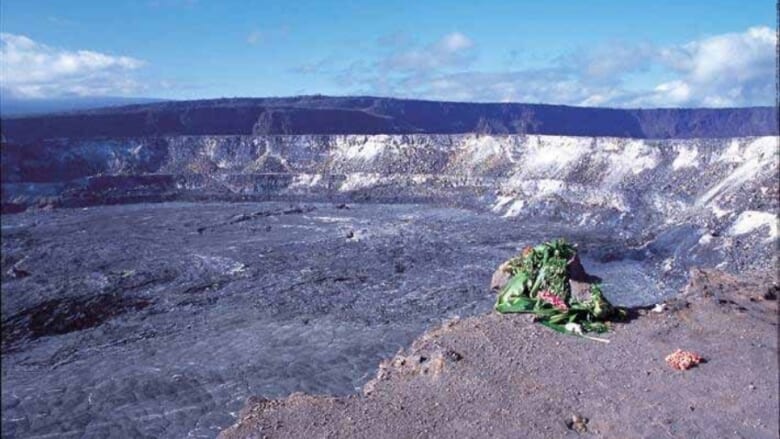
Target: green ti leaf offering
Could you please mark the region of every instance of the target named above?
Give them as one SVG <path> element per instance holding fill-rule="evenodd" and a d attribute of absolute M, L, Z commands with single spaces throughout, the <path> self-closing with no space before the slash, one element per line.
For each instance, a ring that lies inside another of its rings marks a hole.
<path fill-rule="evenodd" d="M 611 318 L 622 316 L 624 312 L 612 306 L 603 295 L 600 284 L 591 284 L 587 297 L 573 297 L 571 289 L 569 266 L 575 259 L 577 248 L 561 239 L 532 247 L 528 247 L 518 256 L 510 260 L 502 267 L 511 276 L 505 286 L 499 292 L 495 308 L 499 313 L 532 313 L 541 324 L 562 333 L 580 336 L 598 341 L 608 342 L 608 340 L 585 335 L 589 332 L 602 333 L 608 330 L 607 322 Z"/>

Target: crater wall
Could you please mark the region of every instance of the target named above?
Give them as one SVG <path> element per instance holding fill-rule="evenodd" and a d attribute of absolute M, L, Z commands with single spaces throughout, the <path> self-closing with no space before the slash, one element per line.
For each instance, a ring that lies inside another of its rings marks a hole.
<path fill-rule="evenodd" d="M 66 207 L 168 200 L 266 200 L 405 203 L 424 202 L 468 207 L 523 221 L 560 220 L 583 227 L 607 227 L 612 233 L 638 237 L 638 242 L 653 239 L 660 233 L 682 226 L 696 228 L 697 248 L 723 247 L 722 239 L 738 240 L 741 246 L 757 246 L 768 250 L 777 236 L 779 138 L 774 136 L 715 139 L 656 140 L 598 137 L 463 134 L 459 135 L 369 135 L 193 136 L 146 137 L 122 139 L 55 139 L 26 144 L 5 143 L 2 147 L 2 200 L 5 213 L 33 207 Z"/>

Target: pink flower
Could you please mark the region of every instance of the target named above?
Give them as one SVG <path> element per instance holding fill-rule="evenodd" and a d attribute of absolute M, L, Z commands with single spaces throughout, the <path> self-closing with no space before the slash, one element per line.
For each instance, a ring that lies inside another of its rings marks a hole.
<path fill-rule="evenodd" d="M 564 301 L 549 290 L 543 290 L 539 292 L 538 297 L 542 300 L 550 304 L 555 308 L 563 311 L 567 311 L 568 307 Z"/>

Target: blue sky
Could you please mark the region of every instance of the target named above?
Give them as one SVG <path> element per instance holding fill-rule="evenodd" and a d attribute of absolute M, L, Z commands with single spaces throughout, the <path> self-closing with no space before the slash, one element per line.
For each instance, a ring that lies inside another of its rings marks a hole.
<path fill-rule="evenodd" d="M 46 98 L 66 96 L 144 96 L 182 99 L 241 96 L 277 96 L 318 93 L 338 95 L 363 94 L 447 100 L 540 102 L 579 105 L 652 107 L 773 105 L 775 97 L 776 2 L 767 0 L 651 1 L 443 1 L 279 1 L 139 0 L 133 1 L 3 0 L 0 4 L 0 86 L 5 95 L 20 98 Z"/>

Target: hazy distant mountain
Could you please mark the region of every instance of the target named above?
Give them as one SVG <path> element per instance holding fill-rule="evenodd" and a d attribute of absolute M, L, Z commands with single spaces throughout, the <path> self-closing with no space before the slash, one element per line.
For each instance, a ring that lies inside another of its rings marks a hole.
<path fill-rule="evenodd" d="M 126 105 L 151 103 L 164 101 L 163 99 L 131 97 L 78 97 L 43 99 L 20 99 L 8 96 L 7 97 L 4 93 L 0 95 L 0 113 L 3 117 L 12 116 L 35 115 L 50 113 L 55 113 L 106 107 L 113 107 Z"/>
<path fill-rule="evenodd" d="M 8 142 L 24 142 L 47 138 L 129 137 L 183 135 L 275 135 L 298 134 L 448 134 L 471 133 L 496 134 L 530 134 L 667 139 L 672 138 L 715 138 L 778 135 L 778 109 L 771 107 L 700 109 L 626 109 L 594 108 L 533 104 L 444 102 L 368 97 L 344 97 L 304 96 L 284 98 L 241 98 L 191 101 L 173 101 L 80 111 L 71 113 L 8 118 L 3 119 L 2 135 Z"/>

